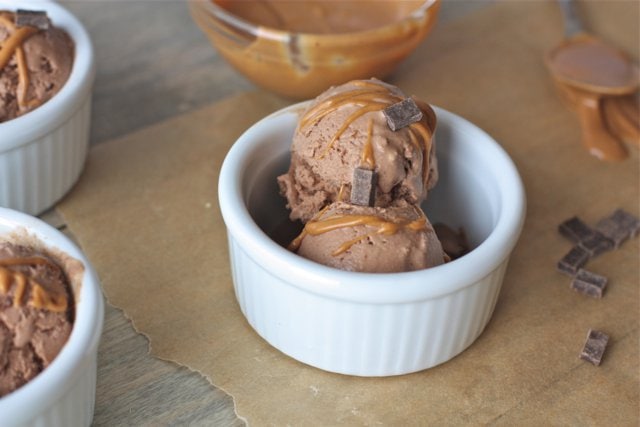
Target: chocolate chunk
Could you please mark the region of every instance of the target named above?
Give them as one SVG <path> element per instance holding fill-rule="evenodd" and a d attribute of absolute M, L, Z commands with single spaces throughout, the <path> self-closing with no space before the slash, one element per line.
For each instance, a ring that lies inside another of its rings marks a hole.
<path fill-rule="evenodd" d="M 600 331 L 590 329 L 588 333 L 587 338 L 581 353 L 580 353 L 579 357 L 597 366 L 600 364 L 609 339 L 608 335 Z"/>
<path fill-rule="evenodd" d="M 612 219 L 619 223 L 621 227 L 629 229 L 630 235 L 631 237 L 635 237 L 640 231 L 640 219 L 622 209 L 618 209 L 611 215 Z"/>
<path fill-rule="evenodd" d="M 15 25 L 18 27 L 23 27 L 28 26 L 37 28 L 41 30 L 46 30 L 50 28 L 51 24 L 50 20 L 47 15 L 46 11 L 40 11 L 17 9 L 15 16 Z"/>
<path fill-rule="evenodd" d="M 558 262 L 557 266 L 558 270 L 571 276 L 575 275 L 580 267 L 581 267 L 586 263 L 589 258 L 589 254 L 578 246 L 575 246 Z"/>
<path fill-rule="evenodd" d="M 384 109 L 383 112 L 387 120 L 388 126 L 392 131 L 395 131 L 403 128 L 422 119 L 423 113 L 412 98 L 407 98 Z"/>
<path fill-rule="evenodd" d="M 580 241 L 578 245 L 588 253 L 590 257 L 595 257 L 602 253 L 610 250 L 614 248 L 614 242 L 604 236 L 598 232 L 594 232 L 592 236 Z"/>
<path fill-rule="evenodd" d="M 571 283 L 571 288 L 578 292 L 591 297 L 601 298 L 607 283 L 607 278 L 584 269 L 579 269 L 575 277 Z"/>
<path fill-rule="evenodd" d="M 373 206 L 375 202 L 375 196 L 377 180 L 377 173 L 374 171 L 362 168 L 356 168 L 354 172 L 350 199 L 352 204 L 364 206 Z"/>
<path fill-rule="evenodd" d="M 620 226 L 618 222 L 616 221 L 610 216 L 599 221 L 596 225 L 595 229 L 604 236 L 613 242 L 614 248 L 618 248 L 630 235 L 630 230 L 626 228 Z"/>
<path fill-rule="evenodd" d="M 640 230 L 640 220 L 631 214 L 621 209 L 618 209 L 609 216 L 599 221 L 596 226 L 596 230 L 598 231 L 608 238 L 613 241 L 615 248 L 618 248 L 627 238 L 636 236 Z"/>
<path fill-rule="evenodd" d="M 578 243 L 591 237 L 595 232 L 581 220 L 576 216 L 575 216 L 560 224 L 558 228 L 559 233 L 573 242 Z"/>

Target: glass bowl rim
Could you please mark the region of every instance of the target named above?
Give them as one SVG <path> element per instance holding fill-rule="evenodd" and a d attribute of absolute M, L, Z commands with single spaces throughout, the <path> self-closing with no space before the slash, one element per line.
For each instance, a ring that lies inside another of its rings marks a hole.
<path fill-rule="evenodd" d="M 364 30 L 340 33 L 333 33 L 293 32 L 255 24 L 232 13 L 220 6 L 213 0 L 189 0 L 192 4 L 199 5 L 215 17 L 221 20 L 223 23 L 253 36 L 270 39 L 287 41 L 293 36 L 306 36 L 321 39 L 331 39 L 338 37 L 352 35 L 363 35 L 368 33 L 383 32 L 408 21 L 422 19 L 429 10 L 436 6 L 441 0 L 423 0 L 421 5 L 409 14 L 397 21 L 380 26 Z"/>

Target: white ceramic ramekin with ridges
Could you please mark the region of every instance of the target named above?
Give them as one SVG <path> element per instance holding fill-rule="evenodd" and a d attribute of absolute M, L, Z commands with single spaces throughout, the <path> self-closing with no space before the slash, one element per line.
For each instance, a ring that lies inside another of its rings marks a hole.
<path fill-rule="evenodd" d="M 42 105 L 27 114 L 0 124 L 0 206 L 19 210 L 34 215 L 41 213 L 63 197 L 77 180 L 84 166 L 88 149 L 91 109 L 91 99 L 95 70 L 93 47 L 88 34 L 80 21 L 60 5 L 46 0 L 23 0 L 19 2 L 0 0 L 0 10 L 30 9 L 35 10 L 46 10 L 54 25 L 66 30 L 75 43 L 75 59 L 69 79 L 59 92 Z"/>
<path fill-rule="evenodd" d="M 0 399 L 0 426 L 5 427 L 85 427 L 91 424 L 93 417 L 95 397 L 97 368 L 97 352 L 103 325 L 104 313 L 104 303 L 98 278 L 93 268 L 78 247 L 59 231 L 38 219 L 14 210 L 0 208 L 0 240 L 18 241 L 15 237 L 27 234 L 36 238 L 52 253 L 62 253 L 80 262 L 84 268 L 81 276 L 71 278 L 75 299 L 75 319 L 71 334 L 67 342 L 52 363 L 37 376 L 25 385 Z"/>
<path fill-rule="evenodd" d="M 285 249 L 269 237 L 288 218 L 284 199 L 279 195 L 276 176 L 287 171 L 291 140 L 303 103 L 273 114 L 254 125 L 239 138 L 229 152 L 221 168 L 218 191 L 221 211 L 227 228 L 234 288 L 241 309 L 251 326 L 270 344 L 295 359 L 327 371 L 362 376 L 384 376 L 404 374 L 429 368 L 449 360 L 471 345 L 488 323 L 497 300 L 509 258 L 519 236 L 525 216 L 525 194 L 520 177 L 511 159 L 491 137 L 469 122 L 437 107 L 438 127 L 436 135 L 440 180 L 423 207 L 432 223 L 443 222 L 454 227 L 464 227 L 473 249 L 470 253 L 444 265 L 413 272 L 376 274 L 341 271 L 309 261 Z"/>

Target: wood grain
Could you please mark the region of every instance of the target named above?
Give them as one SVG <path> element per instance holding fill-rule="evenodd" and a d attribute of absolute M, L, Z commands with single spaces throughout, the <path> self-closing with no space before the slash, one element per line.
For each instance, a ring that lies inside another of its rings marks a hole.
<path fill-rule="evenodd" d="M 175 364 L 152 357 L 149 353 L 149 342 L 144 336 L 136 332 L 123 312 L 107 302 L 105 306 L 105 320 L 103 332 L 98 352 L 98 366 L 95 408 L 93 426 L 134 425 L 211 425 L 235 427 L 245 425 L 235 414 L 233 399 L 221 390 L 213 386 L 200 374 Z M 56 210 L 49 210 L 39 217 L 59 230 L 76 242 L 76 240 Z"/>

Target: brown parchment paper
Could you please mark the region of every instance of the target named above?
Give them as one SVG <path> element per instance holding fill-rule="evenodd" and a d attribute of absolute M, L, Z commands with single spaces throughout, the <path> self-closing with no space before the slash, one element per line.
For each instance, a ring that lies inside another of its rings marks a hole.
<path fill-rule="evenodd" d="M 591 224 L 620 206 L 638 216 L 640 193 L 638 147 L 630 147 L 631 157 L 620 163 L 603 163 L 588 155 L 580 144 L 580 130 L 575 116 L 562 105 L 544 68 L 542 55 L 563 37 L 560 16 L 553 2 L 504 2 L 435 31 L 391 81 L 407 92 L 468 118 L 495 137 L 514 159 L 526 185 L 528 205 L 525 227 L 510 264 L 492 320 L 478 340 L 469 349 L 447 363 L 424 372 L 392 378 L 359 378 L 327 373 L 296 362 L 267 345 L 245 322 L 235 301 L 229 271 L 225 232 L 217 204 L 217 172 L 228 147 L 247 126 L 285 103 L 263 93 L 243 94 L 94 148 L 80 183 L 58 208 L 96 268 L 110 303 L 123 308 L 138 330 L 150 338 L 153 354 L 199 371 L 234 397 L 239 415 L 254 425 L 425 425 L 480 424 L 515 425 L 638 425 L 640 408 L 639 371 L 640 260 L 638 238 L 589 262 L 588 268 L 609 277 L 609 285 L 602 300 L 582 296 L 569 290 L 569 278 L 555 271 L 555 264 L 572 246 L 555 231 L 560 222 L 576 214 Z M 589 4 L 588 24 L 638 58 L 638 2 Z M 601 367 L 595 367 L 577 358 L 589 328 L 604 330 L 611 338 Z"/>

